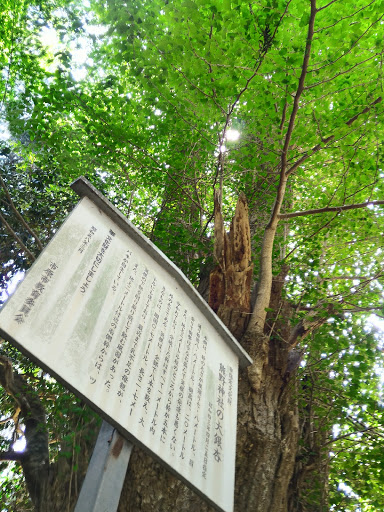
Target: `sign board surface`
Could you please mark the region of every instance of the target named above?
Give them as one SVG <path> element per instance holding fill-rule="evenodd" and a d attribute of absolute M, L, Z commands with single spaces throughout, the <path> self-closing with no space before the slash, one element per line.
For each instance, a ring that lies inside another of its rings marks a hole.
<path fill-rule="evenodd" d="M 232 512 L 235 466 L 238 364 L 247 365 L 250 359 L 177 268 L 89 184 L 82 177 L 73 187 L 83 197 L 27 274 L 24 280 L 0 312 L 0 333 L 39 363 L 75 392 L 85 399 L 132 441 L 146 449 L 219 510 Z"/>

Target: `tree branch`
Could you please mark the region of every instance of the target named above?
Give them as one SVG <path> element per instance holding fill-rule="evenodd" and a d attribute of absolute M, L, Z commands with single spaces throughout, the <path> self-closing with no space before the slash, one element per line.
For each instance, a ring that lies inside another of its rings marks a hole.
<path fill-rule="evenodd" d="M 354 312 L 356 313 L 361 312 L 379 312 L 383 310 L 383 308 L 379 306 L 369 306 L 365 307 L 352 304 L 353 303 L 345 302 L 345 304 L 350 305 L 355 307 L 349 308 L 350 309 L 345 308 L 341 311 L 350 313 Z M 384 317 L 375 313 L 376 315 L 381 317 L 382 318 Z"/>
<path fill-rule="evenodd" d="M 314 330 L 322 326 L 328 319 L 328 315 L 322 314 L 320 315 L 316 310 L 311 310 L 305 317 L 298 322 L 292 331 L 288 341 L 289 345 L 291 349 L 295 347 L 298 343 Z M 330 316 L 333 305 L 329 304 L 327 308 Z"/>
<path fill-rule="evenodd" d="M 334 3 L 338 1 L 339 0 L 333 0 L 329 2 L 329 3 L 322 7 L 318 9 L 319 12 L 323 10 L 324 9 L 325 9 Z"/>
<path fill-rule="evenodd" d="M 4 452 L 0 452 L 0 461 L 16 461 L 21 462 L 25 456 L 24 452 L 17 452 L 13 450 L 9 450 L 11 451 Z"/>
<path fill-rule="evenodd" d="M 310 72 L 315 72 L 320 70 L 326 67 L 328 67 L 334 64 L 339 60 L 343 58 L 344 58 L 351 53 L 353 49 L 357 46 L 359 42 L 367 33 L 372 27 L 374 25 L 381 20 L 382 16 L 379 19 L 374 21 L 353 43 L 349 49 L 349 50 L 342 54 L 334 60 L 326 63 L 318 68 L 310 70 L 312 71 Z M 367 61 L 366 60 L 356 64 L 358 65 L 362 64 Z M 372 58 L 371 56 L 368 60 Z M 321 83 L 323 82 L 317 82 L 319 83 L 317 84 Z M 349 70 L 348 68 L 347 73 Z M 354 68 L 349 68 L 352 69 Z M 339 75 L 334 75 L 337 76 Z"/>
<path fill-rule="evenodd" d="M 371 201 L 363 203 L 359 203 L 332 207 L 326 207 L 317 209 L 313 209 L 299 212 L 294 212 L 282 214 L 279 214 L 279 219 L 290 219 L 290 218 L 303 216 L 333 212 L 340 212 L 345 210 L 349 210 L 363 208 L 367 207 L 371 205 L 375 206 L 376 205 L 384 205 L 384 200 L 374 200 L 376 201 Z"/>
<path fill-rule="evenodd" d="M 263 331 L 266 318 L 266 309 L 270 302 L 272 282 L 272 257 L 274 241 L 277 227 L 279 220 L 278 216 L 284 199 L 288 176 L 286 169 L 287 165 L 288 151 L 298 111 L 308 69 L 314 31 L 316 12 L 317 14 L 316 0 L 311 0 L 311 8 L 303 62 L 300 76 L 292 110 L 289 121 L 281 156 L 281 162 L 280 177 L 275 201 L 270 219 L 265 230 L 262 245 L 260 259 L 260 267 L 259 280 L 255 304 L 248 328 L 249 332 L 256 331 L 261 332 Z"/>
<path fill-rule="evenodd" d="M 381 52 L 377 52 L 371 56 L 366 59 L 355 64 L 349 68 L 339 72 L 334 75 L 330 77 L 320 81 L 312 84 L 306 87 L 307 90 L 312 89 L 321 85 L 331 82 L 336 78 L 349 72 L 365 63 L 370 61 L 374 59 L 378 56 L 381 55 Z"/>
<path fill-rule="evenodd" d="M 345 275 L 341 275 L 339 276 L 335 276 L 321 277 L 321 281 L 327 281 L 348 280 L 368 280 L 377 279 L 377 276 L 371 275 L 372 276 L 361 275 L 349 276 Z"/>
<path fill-rule="evenodd" d="M 24 253 L 28 255 L 32 262 L 35 261 L 35 257 L 32 253 L 25 245 L 20 238 L 12 228 L 1 213 L 0 214 L 0 221 L 4 226 L 8 232 L 16 241 L 20 246 Z"/>
<path fill-rule="evenodd" d="M 355 15 L 374 4 L 376 0 L 372 0 L 371 2 L 352 13 L 346 16 L 340 18 L 332 24 L 327 26 L 322 27 L 316 31 L 314 33 L 318 33 L 324 30 L 328 30 L 344 20 L 350 18 L 354 17 Z M 323 6 L 325 7 L 319 8 L 319 12 L 320 11 L 327 7 L 328 6 Z"/>
<path fill-rule="evenodd" d="M 368 106 L 361 112 L 357 114 L 350 119 L 346 122 L 346 125 L 351 126 L 352 123 L 356 120 L 362 115 L 366 113 L 374 106 L 382 101 L 382 97 L 380 96 L 373 102 Z"/>
<path fill-rule="evenodd" d="M 315 146 L 307 153 L 305 154 L 298 160 L 288 169 L 286 173 L 288 176 L 291 174 L 310 157 L 317 152 L 322 149 L 330 142 L 335 139 L 335 135 L 331 135 Z M 380 96 L 362 111 L 351 118 L 345 123 L 347 126 L 351 126 L 361 115 L 368 112 L 372 107 L 376 105 L 382 101 L 382 97 Z"/>
<path fill-rule="evenodd" d="M 361 429 L 363 430 L 359 430 L 342 435 L 330 440 L 331 441 L 326 442 L 323 446 L 325 446 L 336 443 L 340 440 L 356 435 L 366 433 L 375 429 L 375 427 L 371 426 L 372 427 L 368 427 Z M 353 442 L 358 442 L 361 440 L 359 439 L 352 439 Z"/>
<path fill-rule="evenodd" d="M 309 62 L 314 31 L 315 16 L 317 12 L 315 0 L 311 0 L 311 13 L 308 28 L 307 40 L 306 45 L 302 68 L 297 90 L 294 99 L 293 107 L 290 118 L 287 131 L 284 142 L 281 161 L 281 173 L 285 174 L 287 162 L 288 149 L 290 144 L 297 115 L 299 108 L 300 100 L 304 87 L 305 80 L 308 70 Z"/>
<path fill-rule="evenodd" d="M 15 206 L 8 189 L 0 173 L 0 183 L 5 193 L 9 203 L 9 205 L 15 214 L 18 219 L 27 230 L 33 237 L 34 238 L 39 249 L 41 251 L 43 250 L 43 246 L 38 236 L 35 231 L 31 228 L 24 218 L 20 213 Z"/>

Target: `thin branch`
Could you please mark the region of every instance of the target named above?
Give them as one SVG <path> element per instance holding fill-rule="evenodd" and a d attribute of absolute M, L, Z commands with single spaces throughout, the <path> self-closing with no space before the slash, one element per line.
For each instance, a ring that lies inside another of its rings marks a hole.
<path fill-rule="evenodd" d="M 25 220 L 23 216 L 20 213 L 15 206 L 8 189 L 0 173 L 0 183 L 5 193 L 8 200 L 8 203 L 12 210 L 15 214 L 17 218 L 32 236 L 35 240 L 38 247 L 41 251 L 43 250 L 43 246 L 38 236 L 34 230 L 29 225 Z"/>
<path fill-rule="evenodd" d="M 283 302 L 280 302 L 279 308 L 276 314 L 272 324 L 270 327 L 270 331 L 268 335 L 268 337 L 272 337 L 271 336 L 274 330 L 274 328 L 276 324 L 277 320 L 282 308 L 283 304 Z"/>
<path fill-rule="evenodd" d="M 291 333 L 289 338 L 288 343 L 291 349 L 295 347 L 298 343 L 310 334 L 311 332 L 320 327 L 327 321 L 328 317 L 332 315 L 333 304 L 328 304 L 327 309 L 328 315 L 325 316 L 323 311 L 320 315 L 317 310 L 310 310 L 307 315 L 298 322 L 293 329 Z"/>
<path fill-rule="evenodd" d="M 280 124 L 279 128 L 280 132 L 282 132 L 285 122 L 286 117 L 286 113 L 288 104 L 287 100 L 286 100 L 283 108 L 281 121 Z"/>
<path fill-rule="evenodd" d="M 14 414 L 4 419 L 0 420 L 0 425 L 5 424 L 10 421 L 13 421 L 14 419 Z"/>
<path fill-rule="evenodd" d="M 320 209 L 314 209 L 298 212 L 294 212 L 282 214 L 278 216 L 281 219 L 286 219 L 303 216 L 333 212 L 340 212 L 345 210 L 349 210 L 367 207 L 371 205 L 375 206 L 376 205 L 384 205 L 384 200 L 378 200 L 362 203 L 353 204 L 340 206 L 319 208 Z"/>
<path fill-rule="evenodd" d="M 372 427 L 367 427 L 361 430 L 356 431 L 345 434 L 332 439 L 324 444 L 323 446 L 326 446 L 334 443 L 338 441 L 349 437 L 354 435 L 366 433 L 375 429 L 375 427 L 371 426 Z M 356 440 L 355 438 L 352 442 L 359 442 L 360 440 L 361 439 Z"/>
<path fill-rule="evenodd" d="M 358 281 L 365 280 L 370 280 L 377 279 L 377 276 L 373 275 L 369 276 L 363 275 L 364 276 L 359 275 L 351 276 L 343 275 L 339 275 L 341 276 L 331 276 L 321 277 L 321 281 L 327 281 L 348 280 L 360 280 Z"/>
<path fill-rule="evenodd" d="M 345 419 L 354 425 L 354 426 L 358 426 L 362 428 L 363 429 L 369 430 L 373 429 L 375 435 L 380 437 L 384 437 L 382 433 L 377 430 L 378 427 L 380 428 L 380 426 L 373 427 L 367 427 L 365 423 L 362 421 L 355 419 L 349 415 L 347 415 Z M 374 420 L 376 419 L 372 413 L 371 415 Z"/>
<path fill-rule="evenodd" d="M 332 135 L 323 140 L 322 141 L 322 142 L 313 147 L 309 152 L 305 154 L 290 167 L 286 172 L 288 176 L 291 174 L 310 157 L 322 149 L 324 149 L 328 143 L 334 140 L 335 136 L 333 135 Z"/>
<path fill-rule="evenodd" d="M 379 97 L 362 111 L 354 116 L 346 122 L 346 125 L 349 126 L 362 115 L 366 113 L 375 105 L 381 102 L 382 101 L 382 97 Z"/>
<path fill-rule="evenodd" d="M 331 1 L 327 4 L 324 6 L 320 8 L 318 8 L 318 12 L 323 11 L 321 10 L 325 9 L 334 3 L 340 0 L 333 0 Z"/>
<path fill-rule="evenodd" d="M 282 20 L 286 14 L 289 6 L 292 0 L 289 0 L 284 11 L 279 20 L 275 28 L 270 41 L 268 45 L 260 51 L 257 63 L 253 72 L 250 77 L 246 80 L 245 84 L 238 93 L 233 103 L 229 106 L 221 136 L 218 142 L 219 148 L 219 152 L 217 164 L 217 169 L 215 183 L 218 176 L 219 178 L 219 183 L 220 203 L 222 203 L 223 186 L 224 178 L 224 155 L 221 150 L 221 147 L 224 143 L 227 129 L 230 123 L 231 117 L 242 96 L 248 89 L 251 82 L 257 75 L 267 53 L 276 35 Z"/>
<path fill-rule="evenodd" d="M 295 96 L 293 106 L 285 139 L 283 148 L 281 166 L 281 173 L 284 174 L 286 169 L 288 149 L 290 144 L 297 115 L 299 108 L 300 100 L 304 87 L 305 79 L 307 75 L 311 50 L 316 12 L 316 4 L 315 0 L 311 0 L 311 13 L 308 28 L 307 40 L 306 45 L 302 68 L 297 90 Z"/>
<path fill-rule="evenodd" d="M 287 170 L 286 174 L 289 175 L 293 172 L 309 158 L 320 150 L 325 148 L 327 144 L 335 139 L 335 135 L 331 135 L 320 143 L 313 147 L 309 152 L 305 154 L 298 160 Z M 348 120 L 345 124 L 350 127 L 363 113 L 367 113 L 372 107 L 376 105 L 382 101 L 382 97 L 380 96 L 361 112 L 357 114 Z"/>
<path fill-rule="evenodd" d="M 311 7 L 302 68 L 297 88 L 285 138 L 281 156 L 279 184 L 277 189 L 275 202 L 271 214 L 270 219 L 265 230 L 261 250 L 259 280 L 254 308 L 248 328 L 249 333 L 255 331 L 262 332 L 263 330 L 266 318 L 266 310 L 270 301 L 272 282 L 272 258 L 273 248 L 277 227 L 279 220 L 278 216 L 284 199 L 288 177 L 286 170 L 287 166 L 288 151 L 293 132 L 296 119 L 300 104 L 300 99 L 304 89 L 305 80 L 308 70 L 315 24 L 315 19 L 317 11 L 316 6 L 316 0 L 310 0 Z"/>
<path fill-rule="evenodd" d="M 382 311 L 383 308 L 379 306 L 368 306 L 366 307 L 355 305 L 349 302 L 343 302 L 348 305 L 355 306 L 352 308 L 348 308 L 350 309 L 345 308 L 341 311 L 350 313 L 367 312 Z M 376 315 L 379 316 L 381 315 Z"/>
<path fill-rule="evenodd" d="M 346 192 L 347 182 L 347 177 L 350 171 L 351 163 L 355 157 L 355 156 L 357 152 L 357 148 L 355 145 L 353 155 L 346 164 L 344 157 L 345 156 L 341 156 L 341 160 L 343 164 L 343 172 L 340 178 L 339 179 L 339 183 L 335 187 L 329 200 L 326 206 L 330 206 L 332 202 L 337 195 L 337 194 L 339 190 L 343 185 L 343 203 L 345 204 L 346 200 L 345 196 Z"/>
<path fill-rule="evenodd" d="M 339 214 L 339 212 L 338 212 L 329 220 L 313 233 L 303 238 L 301 242 L 300 242 L 286 255 L 285 260 L 287 260 L 291 254 L 293 254 L 305 241 L 310 239 L 314 237 L 320 232 L 324 229 L 326 228 L 336 219 Z"/>
<path fill-rule="evenodd" d="M 0 223 L 4 225 L 4 226 L 8 232 L 16 241 L 20 246 L 24 253 L 27 254 L 32 262 L 35 261 L 35 257 L 32 253 L 25 245 L 20 238 L 12 228 L 1 213 L 0 214 Z"/>
<path fill-rule="evenodd" d="M 232 104 L 229 109 L 228 115 L 230 116 L 233 112 L 240 99 L 244 92 L 248 89 L 250 82 L 254 79 L 258 72 L 265 56 L 268 51 L 268 48 L 265 48 L 260 54 L 255 70 L 251 76 L 246 80 L 246 84 L 244 86 L 237 95 L 236 98 Z M 289 0 L 276 26 L 272 35 L 270 43 L 273 41 L 276 36 L 279 27 L 282 21 L 288 10 L 290 4 L 293 0 Z"/>
<path fill-rule="evenodd" d="M 336 78 L 349 72 L 367 62 L 371 61 L 371 60 L 376 58 L 377 56 L 382 54 L 382 52 L 378 52 L 362 61 L 359 62 L 355 64 L 349 68 L 334 75 L 328 78 L 312 84 L 307 86 L 305 90 L 309 90 L 329 82 L 331 82 Z"/>
<path fill-rule="evenodd" d="M 226 111 L 224 109 L 216 100 L 214 94 L 210 95 L 203 91 L 196 83 L 192 82 L 182 70 L 182 69 L 172 65 L 173 69 L 183 77 L 189 85 L 195 89 L 201 94 L 205 97 L 211 100 L 221 112 L 222 114 L 226 115 Z"/>
<path fill-rule="evenodd" d="M 344 20 L 350 18 L 354 17 L 354 16 L 368 7 L 375 3 L 376 0 L 372 0 L 370 3 L 365 6 L 364 6 L 351 14 L 347 16 L 339 18 L 336 22 L 331 25 L 326 26 L 321 28 L 315 31 L 317 32 L 314 33 L 318 33 L 324 30 L 327 30 L 333 27 Z M 327 6 L 324 7 L 319 9 L 319 11 L 320 11 Z"/>
<path fill-rule="evenodd" d="M 369 80 L 365 82 L 350 84 L 347 86 L 332 90 L 333 89 L 327 88 L 325 92 L 319 96 L 311 97 L 303 101 L 303 106 L 307 106 L 313 103 L 317 103 L 324 98 L 331 97 L 335 99 L 336 95 L 340 94 L 346 91 L 352 91 L 359 88 L 364 88 L 366 89 L 373 84 L 376 85 L 377 83 L 377 79 L 375 80 Z"/>
<path fill-rule="evenodd" d="M 349 49 L 349 50 L 344 53 L 343 53 L 337 58 L 334 61 L 328 62 L 322 66 L 318 68 L 310 70 L 312 71 L 310 72 L 315 72 L 326 67 L 328 67 L 334 64 L 341 59 L 344 58 L 351 53 L 353 49 L 357 46 L 359 42 L 366 34 L 376 23 L 380 21 L 383 16 L 380 17 L 380 18 L 376 20 L 358 37 L 353 43 Z M 362 61 L 363 64 L 366 61 Z"/>

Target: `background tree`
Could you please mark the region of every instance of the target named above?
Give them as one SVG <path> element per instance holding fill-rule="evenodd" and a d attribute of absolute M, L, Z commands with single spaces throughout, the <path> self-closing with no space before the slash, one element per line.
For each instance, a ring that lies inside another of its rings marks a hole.
<path fill-rule="evenodd" d="M 383 0 L 344 2 L 337 0 L 261 0 L 246 4 L 237 0 L 113 2 L 94 1 L 86 5 L 64 2 L 24 3 L 14 16 L 6 3 L 4 19 L 13 30 L 11 37 L 3 35 L 4 101 L 4 114 L 14 139 L 3 148 L 1 211 L 4 282 L 19 269 L 24 270 L 76 200 L 68 191 L 68 184 L 83 173 L 182 269 L 253 357 L 255 363 L 240 377 L 235 509 L 241 511 L 369 511 L 383 507 L 381 442 L 383 434 L 382 393 L 379 370 L 382 366 L 381 337 L 366 323 L 370 313 L 382 314 L 383 219 L 382 120 Z M 136 449 L 119 507 L 121 512 L 159 510 L 208 510 L 201 500 Z M 5 375 L 24 374 L 25 395 L 37 408 L 21 411 L 27 428 L 29 414 L 41 423 L 47 412 L 50 435 L 58 439 L 87 413 L 74 397 L 68 405 L 47 406 L 49 393 L 61 393 L 49 377 L 29 367 L 29 363 L 5 344 L 0 374 L 3 388 L 17 401 L 17 394 Z M 51 477 L 26 469 L 32 453 L 48 462 L 48 434 L 37 445 L 26 429 L 27 451 L 20 457 L 10 447 L 2 458 L 21 459 L 28 489 L 37 510 L 71 510 L 78 489 L 69 477 L 59 482 L 56 469 L 67 451 L 64 438 L 50 454 Z M 76 451 L 83 471 L 88 455 L 82 429 L 67 460 L 74 468 Z M 41 34 L 56 35 L 55 47 L 45 47 Z M 63 414 L 62 423 L 55 423 L 56 414 Z M 4 397 L 4 413 L 11 412 Z"/>

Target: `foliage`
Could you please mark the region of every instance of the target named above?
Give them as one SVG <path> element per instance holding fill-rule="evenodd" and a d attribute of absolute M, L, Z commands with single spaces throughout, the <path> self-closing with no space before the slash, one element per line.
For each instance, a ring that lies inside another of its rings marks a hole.
<path fill-rule="evenodd" d="M 61 0 L 19 2 L 17 11 L 5 2 L 2 14 L 0 65 L 6 78 L 0 89 L 5 117 L 14 139 L 2 146 L 0 212 L 33 255 L 40 252 L 32 228 L 44 246 L 76 200 L 68 190 L 69 183 L 83 173 L 138 226 L 197 284 L 202 267 L 211 263 L 212 241 L 213 188 L 221 189 L 225 220 L 231 219 L 238 194 L 243 190 L 249 202 L 254 254 L 255 281 L 259 279 L 259 260 L 264 232 L 278 192 L 283 158 L 290 177 L 281 214 L 382 200 L 384 189 L 382 161 L 383 13 L 383 0 L 348 2 L 319 0 L 306 78 L 297 104 L 306 51 L 310 4 L 301 0 L 258 0 L 249 4 L 235 0 L 189 0 L 124 2 L 91 0 L 90 4 Z M 331 502 L 337 511 L 382 509 L 383 463 L 380 454 L 383 432 L 382 398 L 378 370 L 383 361 L 380 342 L 375 334 L 367 331 L 366 317 L 374 312 L 382 315 L 383 257 L 381 240 L 384 232 L 382 206 L 281 218 L 273 249 L 275 275 L 288 264 L 285 297 L 293 305 L 292 326 L 313 312 L 324 319 L 323 326 L 299 343 L 305 355 L 301 377 L 310 380 L 315 422 L 327 433 L 331 464 Z M 3 260 L 2 287 L 20 270 L 24 271 L 32 261 L 2 221 L 0 245 Z M 47 401 L 52 432 L 65 429 L 67 417 L 57 418 Z M 47 47 L 40 35 L 45 28 L 56 34 L 55 47 Z M 45 396 L 58 393 L 57 384 L 44 380 Z M 12 208 L 6 190 L 29 228 L 21 224 Z M 239 140 L 230 140 L 230 129 L 240 131 Z M 349 486 L 354 494 L 339 491 L 340 482 Z M 87 56 L 79 57 L 78 46 L 86 47 Z M 76 416 L 72 397 L 66 407 Z M 21 358 L 20 369 L 29 364 Z"/>

